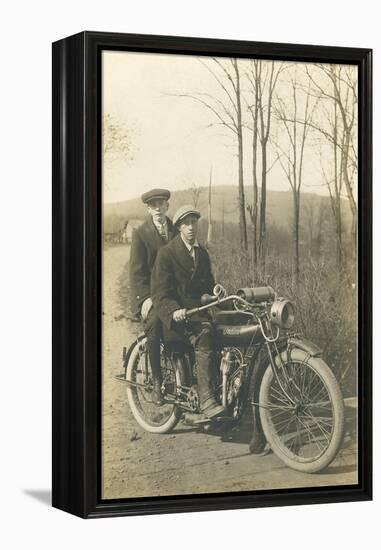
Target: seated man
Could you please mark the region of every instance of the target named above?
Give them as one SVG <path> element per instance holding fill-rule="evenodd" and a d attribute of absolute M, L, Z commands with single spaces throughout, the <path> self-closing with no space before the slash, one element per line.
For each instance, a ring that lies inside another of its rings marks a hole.
<path fill-rule="evenodd" d="M 211 270 L 211 263 L 207 250 L 198 244 L 197 235 L 200 212 L 191 206 L 183 206 L 174 214 L 173 223 L 180 233 L 167 245 L 159 250 L 151 277 L 151 291 L 154 307 L 168 332 L 176 335 L 185 344 L 190 344 L 187 336 L 185 322 L 187 309 L 201 306 L 201 296 L 206 293 L 211 293 L 214 285 L 214 280 Z M 224 412 L 224 408 L 216 402 L 214 386 L 216 378 L 215 339 L 213 326 L 210 322 L 207 314 L 200 314 L 188 320 L 192 335 L 190 340 L 195 353 L 201 408 L 206 418 L 213 418 L 220 415 Z"/>
<path fill-rule="evenodd" d="M 130 263 L 131 308 L 135 318 L 141 317 L 145 324 L 145 330 L 147 337 L 147 349 L 152 371 L 153 387 L 152 399 L 158 405 L 162 404 L 161 387 L 160 349 L 161 327 L 161 322 L 152 306 L 152 301 L 150 291 L 150 284 L 151 274 L 158 250 L 174 237 L 177 233 L 171 221 L 166 215 L 169 206 L 168 201 L 170 194 L 169 190 L 163 189 L 153 189 L 142 194 L 142 201 L 147 205 L 148 219 L 133 233 L 131 246 Z"/>

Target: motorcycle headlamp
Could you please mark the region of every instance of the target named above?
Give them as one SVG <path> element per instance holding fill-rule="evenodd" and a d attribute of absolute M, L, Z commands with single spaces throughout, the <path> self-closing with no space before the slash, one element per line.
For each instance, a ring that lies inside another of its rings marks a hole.
<path fill-rule="evenodd" d="M 280 328 L 285 329 L 289 329 L 293 325 L 295 317 L 295 313 L 293 304 L 288 300 L 284 298 L 279 298 L 271 305 L 270 316 L 271 322 Z"/>
<path fill-rule="evenodd" d="M 274 300 L 275 296 L 275 292 L 273 288 L 269 286 L 263 287 L 256 287 L 242 288 L 237 290 L 237 295 L 249 302 L 253 303 L 257 303 L 266 302 Z"/>

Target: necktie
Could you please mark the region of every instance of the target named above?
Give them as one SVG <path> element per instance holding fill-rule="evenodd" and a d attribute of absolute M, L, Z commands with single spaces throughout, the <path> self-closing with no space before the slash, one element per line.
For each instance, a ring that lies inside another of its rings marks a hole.
<path fill-rule="evenodd" d="M 158 230 L 160 235 L 164 241 L 167 241 L 167 237 L 164 225 L 163 224 L 159 224 L 161 225 L 158 225 Z"/>
<path fill-rule="evenodd" d="M 192 246 L 189 252 L 192 259 L 194 265 L 196 264 L 196 260 L 197 256 L 196 257 L 197 252 L 197 248 L 198 247 Z"/>

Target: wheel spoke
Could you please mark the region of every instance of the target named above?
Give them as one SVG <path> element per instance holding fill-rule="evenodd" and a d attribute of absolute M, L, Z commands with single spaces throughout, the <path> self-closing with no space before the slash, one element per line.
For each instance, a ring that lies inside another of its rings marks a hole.
<path fill-rule="evenodd" d="M 288 421 L 286 420 L 280 423 L 278 423 L 278 425 L 280 424 L 284 425 L 287 421 L 287 423 L 284 427 L 284 428 L 280 434 L 280 435 L 284 435 L 286 431 L 292 422 L 295 421 L 295 417 L 293 416 L 292 415 Z"/>
<path fill-rule="evenodd" d="M 279 411 L 279 414 L 283 414 L 285 410 L 286 411 L 290 411 L 294 410 L 294 407 L 290 406 L 276 405 L 259 405 L 266 409 L 271 410 Z"/>
<path fill-rule="evenodd" d="M 308 429 L 310 428 L 306 427 L 302 420 L 299 417 L 298 419 L 300 423 L 301 423 L 305 430 L 306 435 L 307 434 L 309 446 L 313 444 L 311 438 L 310 433 L 313 433 Z"/>
<path fill-rule="evenodd" d="M 317 402 L 313 401 L 308 403 L 308 407 L 311 408 L 318 407 L 321 409 L 326 409 L 332 411 L 332 405 L 330 401 L 325 401 Z"/>
<path fill-rule="evenodd" d="M 272 414 L 271 417 L 273 421 L 275 426 L 280 426 L 287 422 L 290 417 L 285 411 L 282 411 L 276 414 Z M 276 416 L 281 416 L 281 418 L 275 422 L 274 421 L 274 417 L 278 417 Z"/>
<path fill-rule="evenodd" d="M 327 426 L 330 428 L 333 428 L 333 420 L 328 420 L 324 417 L 318 417 L 314 416 L 312 417 L 307 415 L 303 415 L 303 418 L 312 418 L 317 422 Z"/>
<path fill-rule="evenodd" d="M 307 395 L 310 395 L 311 388 L 313 381 L 314 377 L 312 376 L 315 374 L 313 370 L 311 368 L 310 370 L 310 374 L 308 387 L 307 391 Z"/>
<path fill-rule="evenodd" d="M 316 400 L 321 398 L 321 394 L 322 394 L 326 393 L 328 396 L 328 393 L 324 385 L 322 385 L 322 387 L 318 392 L 315 396 L 314 394 L 314 399 Z"/>
<path fill-rule="evenodd" d="M 322 445 L 316 437 L 314 433 L 310 430 L 309 426 L 304 423 L 299 416 L 299 419 L 302 424 L 305 428 L 308 434 L 311 434 L 313 438 L 312 443 L 313 444 L 314 444 L 320 449 L 320 453 L 319 454 L 325 450 L 325 446 Z M 310 436 L 309 437 L 309 441 L 311 441 Z"/>
<path fill-rule="evenodd" d="M 264 414 L 267 415 L 276 445 L 274 451 L 278 447 L 283 453 L 296 462 L 302 462 L 311 463 L 319 459 L 330 447 L 335 428 L 335 416 L 329 387 L 318 369 L 307 362 L 282 363 L 282 368 L 279 372 L 282 383 L 293 401 L 291 404 L 274 375 L 270 379 L 267 394 L 267 400 Z"/>
<path fill-rule="evenodd" d="M 276 399 L 277 399 L 282 402 L 289 405 L 290 403 L 290 402 L 287 398 L 284 393 L 278 390 L 277 388 L 273 387 L 272 386 L 270 393 L 271 395 L 271 392 L 274 392 L 279 395 L 277 396 L 272 396 Z"/>
<path fill-rule="evenodd" d="M 318 427 L 329 444 L 330 442 L 330 438 L 326 436 L 330 436 L 332 432 L 328 432 L 312 415 L 307 414 L 306 416 L 312 421 L 314 422 L 317 427 Z"/>
<path fill-rule="evenodd" d="M 313 395 L 313 393 L 316 387 L 322 386 L 323 390 L 324 388 L 324 386 L 321 381 L 317 374 L 316 375 L 315 372 L 313 377 L 314 379 L 313 383 L 311 383 L 309 390 L 309 395 Z"/>
<path fill-rule="evenodd" d="M 303 370 L 302 368 L 301 383 L 301 391 L 304 396 L 305 385 L 305 382 L 306 376 L 310 371 L 308 369 L 304 368 Z"/>
<path fill-rule="evenodd" d="M 288 427 L 289 423 L 292 421 L 293 417 L 292 415 L 288 415 L 287 417 L 279 420 L 280 421 L 274 422 L 273 420 L 274 426 L 275 428 L 279 430 L 283 427 L 285 426 Z"/>

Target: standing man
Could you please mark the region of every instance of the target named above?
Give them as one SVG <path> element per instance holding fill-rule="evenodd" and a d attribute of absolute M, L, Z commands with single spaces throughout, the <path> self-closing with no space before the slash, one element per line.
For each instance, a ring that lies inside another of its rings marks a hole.
<path fill-rule="evenodd" d="M 199 245 L 197 240 L 198 224 L 200 212 L 193 207 L 188 205 L 179 208 L 173 218 L 173 222 L 180 232 L 169 244 L 159 250 L 151 278 L 151 292 L 155 309 L 163 323 L 165 331 L 172 332 L 186 344 L 189 342 L 185 329 L 186 309 L 197 307 L 201 306 L 201 296 L 205 293 L 211 293 L 214 285 L 214 278 L 212 274 L 210 258 L 206 249 Z M 192 334 L 190 340 L 195 353 L 201 409 L 207 419 L 222 415 L 224 408 L 216 402 L 214 385 L 216 380 L 217 370 L 215 354 L 215 336 L 213 326 L 210 322 L 207 314 L 201 315 L 190 319 L 189 323 Z"/>
<path fill-rule="evenodd" d="M 132 239 L 130 259 L 130 273 L 131 307 L 134 317 L 141 317 L 144 322 L 147 339 L 147 349 L 152 371 L 153 385 L 152 399 L 158 405 L 162 404 L 161 389 L 160 348 L 161 330 L 161 322 L 153 307 L 150 289 L 151 275 L 158 250 L 170 241 L 178 233 L 171 221 L 166 215 L 169 205 L 170 191 L 165 189 L 152 189 L 142 195 L 142 202 L 147 205 L 149 217 L 133 234 Z"/>

